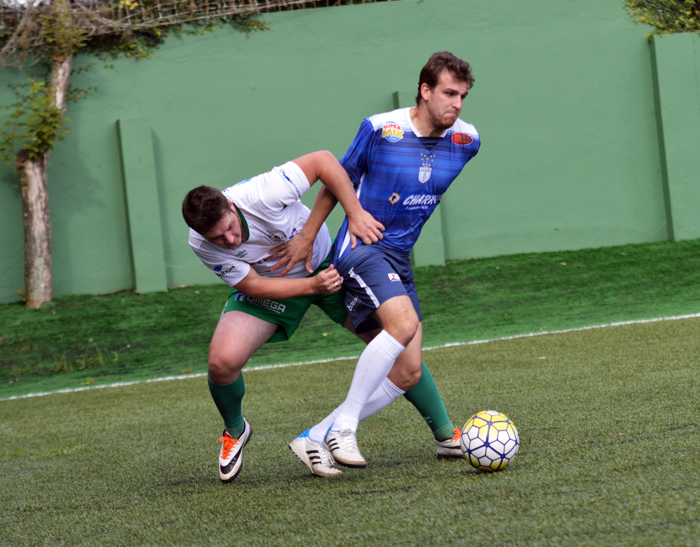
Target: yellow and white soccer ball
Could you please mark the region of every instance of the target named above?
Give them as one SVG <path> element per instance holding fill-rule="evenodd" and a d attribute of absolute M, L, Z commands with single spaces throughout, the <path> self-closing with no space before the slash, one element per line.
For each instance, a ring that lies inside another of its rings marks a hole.
<path fill-rule="evenodd" d="M 461 446 L 467 460 L 476 468 L 483 471 L 492 472 L 504 469 L 516 456 L 519 446 L 519 437 L 516 427 L 507 416 L 497 411 L 488 410 L 479 412 L 468 420 L 462 430 L 461 437 Z"/>

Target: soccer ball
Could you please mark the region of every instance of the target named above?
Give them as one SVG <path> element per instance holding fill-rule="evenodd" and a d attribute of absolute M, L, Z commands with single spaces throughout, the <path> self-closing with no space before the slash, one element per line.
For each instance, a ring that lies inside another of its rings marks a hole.
<path fill-rule="evenodd" d="M 478 413 L 468 420 L 462 430 L 461 437 L 461 447 L 466 457 L 473 467 L 483 471 L 492 472 L 504 469 L 516 456 L 519 446 L 519 437 L 516 427 L 507 416 L 497 411 L 487 410 Z"/>

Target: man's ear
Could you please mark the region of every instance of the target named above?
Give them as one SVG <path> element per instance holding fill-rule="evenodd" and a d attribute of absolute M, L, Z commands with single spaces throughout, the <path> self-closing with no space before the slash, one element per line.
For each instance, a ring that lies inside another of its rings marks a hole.
<path fill-rule="evenodd" d="M 427 101 L 428 97 L 428 92 L 429 94 L 430 89 L 427 83 L 426 84 L 425 82 L 421 84 L 420 92 L 423 99 L 423 100 Z"/>

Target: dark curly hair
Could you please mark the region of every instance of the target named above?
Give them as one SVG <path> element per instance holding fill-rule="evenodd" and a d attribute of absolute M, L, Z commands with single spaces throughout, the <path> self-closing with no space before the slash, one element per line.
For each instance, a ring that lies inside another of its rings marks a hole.
<path fill-rule="evenodd" d="M 422 84 L 426 83 L 430 89 L 434 89 L 437 85 L 440 73 L 444 70 L 451 72 L 457 79 L 466 82 L 469 86 L 469 90 L 473 87 L 475 80 L 472 74 L 469 63 L 458 58 L 450 52 L 443 51 L 434 53 L 422 69 L 419 76 L 418 91 L 416 98 L 416 104 L 419 105 L 422 99 L 421 90 Z"/>
<path fill-rule="evenodd" d="M 228 201 L 221 191 L 213 187 L 202 185 L 188 192 L 183 201 L 182 208 L 183 217 L 187 225 L 200 234 L 204 235 L 216 226 L 216 225 L 230 208 Z"/>

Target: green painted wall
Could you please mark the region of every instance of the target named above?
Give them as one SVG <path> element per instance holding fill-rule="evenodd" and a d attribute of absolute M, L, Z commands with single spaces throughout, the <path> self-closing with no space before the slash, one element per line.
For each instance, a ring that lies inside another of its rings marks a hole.
<path fill-rule="evenodd" d="M 453 185 L 440 207 L 445 259 L 600 246 L 667 239 L 667 227 L 650 49 L 643 37 L 648 30 L 632 22 L 618 0 L 592 0 L 582 3 L 554 0 L 406 0 L 395 2 L 265 15 L 273 30 L 247 37 L 227 28 L 202 36 L 171 37 L 155 58 L 144 62 L 118 61 L 113 71 L 98 66 L 73 78 L 76 86 L 98 86 L 96 94 L 70 107 L 71 134 L 55 148 L 48 173 L 53 229 L 54 293 L 102 293 L 137 286 L 125 185 L 117 120 L 147 119 L 150 126 L 155 193 L 150 194 L 154 218 L 160 217 L 166 285 L 219 282 L 201 265 L 187 245 L 187 229 L 180 215 L 180 201 L 190 188 L 203 183 L 223 188 L 307 152 L 327 148 L 340 158 L 365 116 L 393 108 L 395 91 L 413 93 L 420 69 L 432 52 L 447 49 L 472 63 L 477 81 L 461 117 L 477 126 L 482 136 L 482 150 Z M 23 246 L 20 197 L 16 175 L 4 166 L 0 173 L 0 301 L 12 301 L 23 284 Z M 20 81 L 27 73 L 5 72 L 0 76 L 0 102 L 12 99 L 4 84 Z M 334 212 L 330 222 L 332 232 L 339 224 L 341 212 Z M 312 204 L 315 187 L 304 201 Z M 93 60 L 79 57 L 78 66 Z"/>
<path fill-rule="evenodd" d="M 678 35 L 655 37 L 652 44 L 652 58 L 656 84 L 657 120 L 660 138 L 660 156 L 662 160 L 662 172 L 667 198 L 669 238 L 673 240 L 693 239 L 700 237 L 700 153 L 700 36 L 688 33 Z"/>

